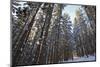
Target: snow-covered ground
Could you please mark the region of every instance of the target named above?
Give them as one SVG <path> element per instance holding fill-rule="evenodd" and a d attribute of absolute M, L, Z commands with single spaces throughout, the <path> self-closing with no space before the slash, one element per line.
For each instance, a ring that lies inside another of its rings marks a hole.
<path fill-rule="evenodd" d="M 74 57 L 74 59 L 73 60 L 63 61 L 64 62 L 76 62 L 89 61 L 95 61 L 96 59 L 96 57 L 94 56 L 87 56 L 89 57 L 84 56 L 82 57 Z"/>

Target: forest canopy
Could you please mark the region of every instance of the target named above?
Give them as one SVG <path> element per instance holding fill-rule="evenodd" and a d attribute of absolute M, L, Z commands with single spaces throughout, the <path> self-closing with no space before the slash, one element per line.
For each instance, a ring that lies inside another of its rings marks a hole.
<path fill-rule="evenodd" d="M 11 22 L 11 30 L 12 36 L 11 34 L 12 42 L 12 66 L 25 65 L 32 65 L 47 64 L 62 63 L 66 62 L 66 63 L 70 60 L 75 60 L 75 56 L 76 57 L 80 58 L 86 56 L 86 58 L 89 58 L 89 56 L 96 56 L 96 6 L 90 5 L 80 5 L 64 4 L 50 3 L 34 2 L 28 1 L 24 2 L 18 1 L 12 1 L 11 6 L 11 17 L 12 15 Z M 95 60 L 97 59 L 92 59 Z M 88 61 L 90 60 L 85 60 Z"/>

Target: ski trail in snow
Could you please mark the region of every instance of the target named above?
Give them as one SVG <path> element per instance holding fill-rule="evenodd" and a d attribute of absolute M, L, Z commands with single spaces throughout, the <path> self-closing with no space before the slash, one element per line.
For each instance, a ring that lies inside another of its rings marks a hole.
<path fill-rule="evenodd" d="M 67 61 L 62 61 L 65 62 L 75 62 L 88 61 L 95 61 L 96 59 L 96 57 L 94 56 L 90 56 L 86 57 L 86 56 L 81 57 L 77 57 L 75 56 L 72 61 L 72 59 L 71 59 Z"/>

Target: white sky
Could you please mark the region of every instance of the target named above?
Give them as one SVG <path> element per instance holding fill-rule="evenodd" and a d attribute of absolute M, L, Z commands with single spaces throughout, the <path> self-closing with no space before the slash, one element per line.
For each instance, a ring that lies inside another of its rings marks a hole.
<path fill-rule="evenodd" d="M 77 10 L 82 7 L 79 5 L 66 5 L 66 7 L 64 7 L 64 11 L 63 9 L 62 14 L 67 13 L 68 13 L 69 17 L 70 15 L 70 20 L 71 20 L 73 24 L 74 22 L 74 21 L 76 10 Z"/>

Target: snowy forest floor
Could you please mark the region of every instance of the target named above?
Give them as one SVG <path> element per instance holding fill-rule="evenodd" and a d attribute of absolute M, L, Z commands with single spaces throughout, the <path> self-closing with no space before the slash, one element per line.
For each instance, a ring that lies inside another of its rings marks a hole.
<path fill-rule="evenodd" d="M 63 61 L 63 63 L 70 62 L 79 62 L 92 61 L 96 61 L 96 56 L 90 55 L 87 57 L 88 56 L 78 57 L 74 56 L 72 61 L 72 59 L 71 59 L 67 61 Z"/>

